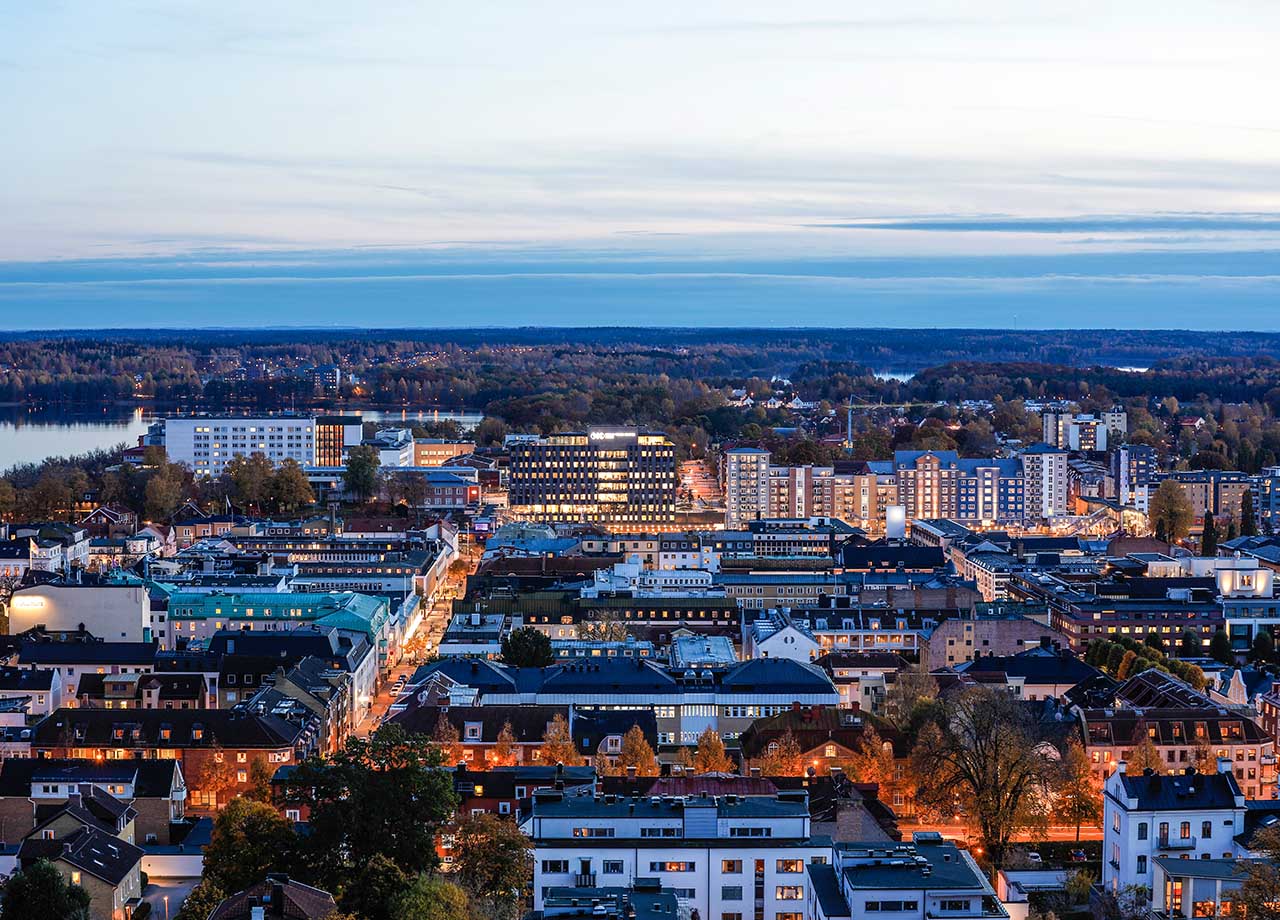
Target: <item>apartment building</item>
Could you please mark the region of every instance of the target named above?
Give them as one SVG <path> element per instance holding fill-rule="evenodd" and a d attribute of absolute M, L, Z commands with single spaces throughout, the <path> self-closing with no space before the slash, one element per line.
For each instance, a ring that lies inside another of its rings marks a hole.
<path fill-rule="evenodd" d="M 729 450 L 724 453 L 726 514 L 725 527 L 729 530 L 741 529 L 749 521 L 770 516 L 770 452 L 761 448 L 743 447 Z"/>
<path fill-rule="evenodd" d="M 1022 468 L 1025 487 L 1025 516 L 1029 519 L 1050 519 L 1068 514 L 1068 451 L 1045 444 L 1037 444 L 1030 447 L 1021 453 Z"/>
<path fill-rule="evenodd" d="M 301 465 L 315 464 L 316 457 L 317 420 L 313 417 L 198 417 L 165 419 L 163 443 L 170 462 L 183 463 L 190 467 L 197 477 L 218 477 L 234 457 L 261 453 L 275 465 L 291 458 Z"/>
<path fill-rule="evenodd" d="M 903 505 L 908 519 L 947 519 L 990 527 L 1001 522 L 1021 522 L 1025 514 L 1030 514 L 1031 490 L 1017 459 L 961 459 L 955 451 L 904 450 L 895 452 L 893 463 L 898 503 Z M 1065 507 L 1066 468 L 1064 454 L 1062 503 Z"/>

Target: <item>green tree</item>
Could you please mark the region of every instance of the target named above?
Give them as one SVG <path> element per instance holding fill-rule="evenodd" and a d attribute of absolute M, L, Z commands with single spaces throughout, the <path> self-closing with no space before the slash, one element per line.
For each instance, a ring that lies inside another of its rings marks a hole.
<path fill-rule="evenodd" d="M 404 872 L 386 854 L 376 853 L 349 880 L 342 890 L 340 896 L 340 907 L 363 920 L 392 920 L 397 903 L 411 888 L 415 881 L 414 877 Z"/>
<path fill-rule="evenodd" d="M 1200 555 L 1206 557 L 1216 557 L 1218 549 L 1218 538 L 1215 520 L 1213 514 L 1206 514 L 1201 540 Z"/>
<path fill-rule="evenodd" d="M 1210 657 L 1223 664 L 1231 664 L 1235 660 L 1229 636 L 1220 626 L 1213 635 L 1210 642 L 1209 653 Z"/>
<path fill-rule="evenodd" d="M 472 915 L 468 895 L 460 886 L 441 878 L 430 876 L 424 873 L 417 876 L 410 885 L 392 900 L 389 913 L 390 920 L 464 920 Z"/>
<path fill-rule="evenodd" d="M 217 906 L 229 895 L 214 882 L 207 878 L 203 878 L 192 890 L 183 901 L 181 910 L 175 915 L 175 920 L 206 920 Z"/>
<path fill-rule="evenodd" d="M 315 496 L 305 473 L 296 460 L 290 458 L 283 461 L 271 477 L 268 491 L 274 505 L 282 511 L 289 512 L 315 503 Z"/>
<path fill-rule="evenodd" d="M 459 731 L 449 718 L 446 712 L 441 711 L 434 728 L 431 740 L 432 745 L 437 754 L 438 762 L 453 767 L 464 760 L 464 752 Z"/>
<path fill-rule="evenodd" d="M 237 455 L 227 465 L 223 475 L 230 485 L 230 492 L 237 503 L 256 509 L 261 509 L 270 498 L 271 483 L 274 475 L 274 468 L 271 461 L 262 453 L 256 452 L 249 456 Z"/>
<path fill-rule="evenodd" d="M 1039 823 L 1046 792 L 1056 767 L 1056 758 L 1049 755 L 1048 746 L 1039 742 L 1033 715 L 1007 692 L 979 686 L 944 704 L 944 719 L 928 723 L 920 733 L 911 761 L 916 775 L 930 779 L 918 787 L 917 800 L 936 808 L 951 808 L 957 797 L 977 824 L 983 842 L 995 866 L 1002 866 L 1014 833 Z"/>
<path fill-rule="evenodd" d="M 345 747 L 326 760 L 310 759 L 299 764 L 283 785 L 282 804 L 302 806 L 310 810 L 309 832 L 302 841 L 302 864 L 315 882 L 332 885 L 350 878 L 376 855 L 383 854 L 408 875 L 436 868 L 435 836 L 457 806 L 450 776 L 439 768 L 439 756 L 430 737 L 406 734 L 400 726 L 388 723 L 369 739 L 350 738 Z"/>
<path fill-rule="evenodd" d="M 271 804 L 273 796 L 272 781 L 275 773 L 267 759 L 263 756 L 253 757 L 249 767 L 248 774 L 250 787 L 244 796 L 251 800 Z"/>
<path fill-rule="evenodd" d="M 477 445 L 481 447 L 501 446 L 508 432 L 506 424 L 500 419 L 493 417 L 487 417 L 481 421 L 474 431 L 474 438 Z"/>
<path fill-rule="evenodd" d="M 532 867 L 528 840 L 512 820 L 502 816 L 485 813 L 467 817 L 459 826 L 455 838 L 454 872 L 464 890 L 485 915 L 493 920 L 513 920 L 520 915 L 520 905 L 523 892 L 532 877 Z"/>
<path fill-rule="evenodd" d="M 1144 643 L 1150 648 L 1163 655 L 1165 648 L 1163 638 L 1153 630 L 1147 633 L 1144 639 Z"/>
<path fill-rule="evenodd" d="M 1249 860 L 1240 864 L 1239 871 L 1244 877 L 1237 891 L 1233 892 L 1233 902 L 1237 912 L 1254 920 L 1280 920 L 1280 827 L 1261 828 L 1255 835 L 1250 849 L 1262 855 L 1263 859 Z"/>
<path fill-rule="evenodd" d="M 367 502 L 380 491 L 380 457 L 376 448 L 370 445 L 360 445 L 352 448 L 349 453 L 344 478 L 344 487 L 347 492 L 353 494 L 362 502 Z"/>
<path fill-rule="evenodd" d="M 1272 634 L 1265 628 L 1255 634 L 1252 644 L 1251 655 L 1254 662 L 1262 664 L 1271 662 L 1275 651 L 1275 643 Z"/>
<path fill-rule="evenodd" d="M 1181 635 L 1179 646 L 1179 656 L 1185 658 L 1191 658 L 1200 657 L 1203 652 L 1203 648 L 1200 636 L 1195 632 L 1189 629 L 1184 629 Z"/>
<path fill-rule="evenodd" d="M 163 470 L 151 476 L 148 480 L 145 489 L 144 513 L 149 520 L 162 521 L 168 520 L 178 509 L 185 497 L 184 483 L 180 477 L 172 474 L 167 470 Z"/>
<path fill-rule="evenodd" d="M 535 628 L 526 626 L 513 630 L 501 641 L 501 661 L 514 667 L 548 667 L 556 662 L 549 637 Z"/>
<path fill-rule="evenodd" d="M 13 485 L 6 479 L 0 479 L 0 520 L 9 518 L 14 512 L 17 506 L 17 493 Z"/>
<path fill-rule="evenodd" d="M 899 671 L 894 682 L 887 690 L 885 696 L 885 716 L 891 724 L 900 729 L 908 729 L 920 705 L 936 699 L 938 691 L 937 681 L 923 664 L 915 664 Z"/>
<path fill-rule="evenodd" d="M 1093 824 L 1100 819 L 1102 812 L 1101 791 L 1095 779 L 1089 759 L 1082 745 L 1073 738 L 1060 764 L 1060 773 L 1054 788 L 1055 796 L 1053 810 L 1054 819 L 1057 823 L 1069 826 L 1074 825 L 1076 830 L 1076 841 L 1080 840 L 1081 826 L 1086 823 Z"/>
<path fill-rule="evenodd" d="M 1242 495 L 1240 509 L 1240 536 L 1256 536 L 1258 532 L 1252 490 L 1245 490 Z"/>
<path fill-rule="evenodd" d="M 1158 488 L 1150 500 L 1148 510 L 1150 524 L 1158 539 L 1169 542 L 1176 542 L 1186 538 L 1189 533 L 1194 516 L 1194 509 L 1181 484 L 1172 479 L 1166 479 Z"/>
<path fill-rule="evenodd" d="M 205 848 L 203 878 L 211 881 L 225 891 L 233 892 L 241 890 L 263 879 L 268 872 L 287 870 L 297 841 L 292 825 L 270 805 L 237 797 L 221 810 L 215 820 L 209 845 Z"/>
<path fill-rule="evenodd" d="M 734 773 L 734 763 L 727 754 L 723 739 L 713 727 L 708 726 L 698 737 L 692 760 L 691 767 L 695 773 Z"/>
<path fill-rule="evenodd" d="M 16 872 L 4 885 L 2 906 L 0 906 L 0 920 L 31 920 L 35 918 L 50 918 L 54 920 L 89 920 L 90 895 L 85 889 L 77 885 L 68 884 L 56 866 L 47 860 L 39 859 L 28 868 Z"/>

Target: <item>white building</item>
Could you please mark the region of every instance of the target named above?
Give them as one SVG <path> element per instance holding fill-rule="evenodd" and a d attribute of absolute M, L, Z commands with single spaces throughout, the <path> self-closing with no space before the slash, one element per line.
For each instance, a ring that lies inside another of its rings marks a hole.
<path fill-rule="evenodd" d="M 1118 762 L 1116 770 L 1106 779 L 1103 792 L 1104 826 L 1102 885 L 1115 894 L 1134 884 L 1151 890 L 1153 883 L 1153 860 L 1161 856 L 1195 859 L 1230 858 L 1236 854 L 1235 838 L 1245 830 L 1246 799 L 1232 772 L 1232 761 L 1221 757 L 1216 774 L 1201 774 L 1190 768 L 1180 774 L 1170 775 L 1144 771 L 1142 775 L 1128 775 L 1125 761 Z"/>
<path fill-rule="evenodd" d="M 832 848 L 826 838 L 811 839 L 807 793 L 801 790 L 770 796 L 689 796 L 685 797 L 567 796 L 562 792 L 541 790 L 535 794 L 532 814 L 522 825 L 534 847 L 533 909 L 541 911 L 548 887 L 626 887 L 638 877 L 656 878 L 677 895 L 681 907 L 706 918 L 753 916 L 776 920 L 805 920 L 809 885 L 806 871 L 812 862 L 829 862 Z"/>
<path fill-rule="evenodd" d="M 591 583 L 582 588 L 580 594 L 586 598 L 616 595 L 620 593 L 635 597 L 725 596 L 724 587 L 714 586 L 711 572 L 693 569 L 659 570 L 645 569 L 637 557 L 632 556 L 627 562 L 615 564 L 612 568 L 596 570 Z"/>
<path fill-rule="evenodd" d="M 17 634 L 41 625 L 50 632 L 73 632 L 82 628 L 105 642 L 134 642 L 151 641 L 153 624 L 148 591 L 140 578 L 123 577 L 90 584 L 70 583 L 45 583 L 15 589 L 8 606 L 10 634 Z"/>
<path fill-rule="evenodd" d="M 724 455 L 725 463 L 726 529 L 732 530 L 744 527 L 747 522 L 769 516 L 769 483 L 770 453 L 765 449 L 744 447 L 727 450 Z"/>
<path fill-rule="evenodd" d="M 1068 452 L 1044 444 L 1032 446 L 1021 454 L 1024 477 L 1024 504 L 1025 514 L 1028 519 L 1051 518 L 1066 515 L 1068 511 Z"/>
<path fill-rule="evenodd" d="M 987 879 L 967 850 L 960 849 L 934 832 L 916 832 L 911 843 L 837 843 L 831 864 L 815 862 L 808 867 L 809 892 L 803 920 L 843 920 L 847 918 L 874 918 L 889 914 L 895 920 L 920 920 L 940 918 L 951 920 L 988 920 L 1009 916 Z"/>
<path fill-rule="evenodd" d="M 316 419 L 296 417 L 194 417 L 190 418 L 167 418 L 164 423 L 164 444 L 169 461 L 188 465 L 199 476 L 219 476 L 234 457 L 261 453 L 276 465 L 290 458 L 304 466 L 316 463 L 317 431 Z"/>

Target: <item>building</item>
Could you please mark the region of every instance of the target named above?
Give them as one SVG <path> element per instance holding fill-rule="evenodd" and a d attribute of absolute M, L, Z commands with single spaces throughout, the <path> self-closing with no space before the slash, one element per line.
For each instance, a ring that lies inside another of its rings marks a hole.
<path fill-rule="evenodd" d="M 75 581 L 54 581 L 15 588 L 8 606 L 10 634 L 15 634 L 42 627 L 48 632 L 66 632 L 85 630 L 107 641 L 142 642 L 151 641 L 153 625 L 149 594 L 145 583 L 140 579 L 127 576 Z"/>
<path fill-rule="evenodd" d="M 49 641 L 24 641 L 18 649 L 17 665 L 57 671 L 62 683 L 64 699 L 69 704 L 78 697 L 78 682 L 85 674 L 145 674 L 154 670 L 158 646 L 156 642 L 103 642 L 91 639 L 85 640 Z"/>
<path fill-rule="evenodd" d="M 363 436 L 363 425 L 360 416 L 341 415 L 318 416 L 315 420 L 315 445 L 314 456 L 309 462 L 319 466 L 345 466 L 347 453 L 351 447 L 360 444 Z"/>
<path fill-rule="evenodd" d="M 1044 442 L 1053 447 L 1065 450 L 1093 452 L 1105 452 L 1108 448 L 1108 437 L 1112 432 L 1111 423 L 1121 424 L 1123 418 L 1123 427 L 1127 432 L 1127 414 L 1122 408 L 1105 413 L 1103 417 L 1087 414 L 1047 411 L 1042 414 L 1042 437 Z"/>
<path fill-rule="evenodd" d="M 24 699 L 29 701 L 28 712 L 32 718 L 41 718 L 63 705 L 63 692 L 62 677 L 58 670 L 50 668 L 43 669 L 0 666 L 0 700 Z"/>
<path fill-rule="evenodd" d="M 260 453 L 276 465 L 289 458 L 304 466 L 316 463 L 317 420 L 313 417 L 272 417 L 197 417 L 165 419 L 163 442 L 169 461 L 188 465 L 198 477 L 218 477 L 234 457 Z M 335 423 L 334 428 L 345 430 L 345 425 Z"/>
<path fill-rule="evenodd" d="M 796 920 L 847 920 L 891 914 L 894 918 L 980 920 L 1009 917 L 991 885 L 970 854 L 934 832 L 916 832 L 911 844 L 845 843 L 835 845 L 830 863 L 815 860 L 806 868 L 809 885 L 805 912 L 795 914 Z"/>
<path fill-rule="evenodd" d="M 730 530 L 740 529 L 749 521 L 770 516 L 770 452 L 761 448 L 742 447 L 730 449 L 724 453 L 726 518 L 725 527 Z"/>
<path fill-rule="evenodd" d="M 1169 776 L 1150 771 L 1130 776 L 1125 762 L 1118 762 L 1107 778 L 1103 789 L 1104 823 L 1102 885 L 1114 894 L 1133 884 L 1152 890 L 1156 857 L 1197 860 L 1233 857 L 1236 851 L 1235 837 L 1245 831 L 1246 797 L 1232 772 L 1232 761 L 1220 758 L 1216 773 L 1201 774 L 1193 766 Z"/>
<path fill-rule="evenodd" d="M 895 452 L 893 463 L 898 502 L 903 505 L 908 519 L 928 519 L 945 518 L 987 527 L 1003 522 L 1021 522 L 1024 516 L 1024 477 L 1016 459 L 961 459 L 955 451 L 901 450 Z"/>
<path fill-rule="evenodd" d="M 413 465 L 417 467 L 435 467 L 446 466 L 454 458 L 473 453 L 475 449 L 475 443 L 464 441 L 450 441 L 442 439 L 425 439 L 419 438 L 414 440 L 413 455 Z"/>
<path fill-rule="evenodd" d="M 522 442 L 511 445 L 508 504 L 511 515 L 522 520 L 554 522 L 574 521 L 594 523 L 612 530 L 673 529 L 677 491 L 675 447 L 665 434 L 629 428 L 600 428 L 581 433 L 561 434 L 531 442 Z"/>
<path fill-rule="evenodd" d="M 271 874 L 263 881 L 224 899 L 209 916 L 208 920 L 322 920 L 339 914 L 336 902 L 330 893 L 291 879 L 287 875 Z"/>
<path fill-rule="evenodd" d="M 802 920 L 805 916 L 809 863 L 831 858 L 829 838 L 811 838 L 807 791 L 785 791 L 773 796 L 616 796 L 572 797 L 551 789 L 535 794 L 532 813 L 521 825 L 532 840 L 534 854 L 533 909 L 543 910 L 549 889 L 566 887 L 629 886 L 638 878 L 655 878 L 693 912 L 708 918 L 737 914 L 781 920 Z"/>
<path fill-rule="evenodd" d="M 1156 920 L 1187 920 L 1191 918 L 1240 916 L 1244 913 L 1234 902 L 1234 895 L 1245 880 L 1245 870 L 1251 860 L 1217 858 L 1192 860 L 1179 856 L 1156 856 L 1151 862 L 1154 867 L 1151 889 L 1150 916 Z"/>
<path fill-rule="evenodd" d="M 1202 526 L 1207 516 L 1211 515 L 1218 520 L 1239 520 L 1244 493 L 1254 491 L 1254 478 L 1243 472 L 1222 470 L 1181 470 L 1152 474 L 1150 489 L 1152 493 L 1165 479 L 1177 482 L 1192 505 L 1195 526 Z"/>
<path fill-rule="evenodd" d="M 995 603 L 979 605 L 974 611 L 961 611 L 959 615 L 941 620 L 930 634 L 922 649 L 921 662 L 931 669 L 950 667 L 986 655 L 1007 656 L 1040 646 L 1046 642 L 1051 646 L 1067 647 L 1068 642 L 1065 636 L 1044 624 L 1048 611 L 1042 607 Z"/>
<path fill-rule="evenodd" d="M 23 841 L 17 855 L 19 867 L 26 869 L 42 858 L 52 862 L 67 882 L 84 888 L 90 896 L 89 917 L 93 920 L 126 920 L 141 903 L 142 884 L 141 879 L 142 849 L 122 838 L 86 822 L 62 834 L 52 828 L 39 828 Z"/>
<path fill-rule="evenodd" d="M 1025 491 L 1025 517 L 1030 520 L 1049 519 L 1068 514 L 1068 453 L 1064 450 L 1045 444 L 1034 445 L 1022 452 L 1021 457 Z"/>
<path fill-rule="evenodd" d="M 1111 453 L 1111 477 L 1114 483 L 1112 495 L 1122 506 L 1135 508 L 1142 512 L 1146 511 L 1153 476 L 1158 470 L 1157 456 L 1154 448 L 1148 445 L 1125 444 Z"/>

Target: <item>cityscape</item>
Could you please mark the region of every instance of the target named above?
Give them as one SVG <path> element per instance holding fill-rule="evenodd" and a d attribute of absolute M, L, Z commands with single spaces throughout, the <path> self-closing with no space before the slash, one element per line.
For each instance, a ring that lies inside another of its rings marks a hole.
<path fill-rule="evenodd" d="M 7 118 L 0 173 L 0 920 L 1280 920 L 1280 54 L 1280 4 L 1259 0 L 1046 4 L 991 0 L 628 3 L 55 0 L 0 5 L 0 90 Z"/>

